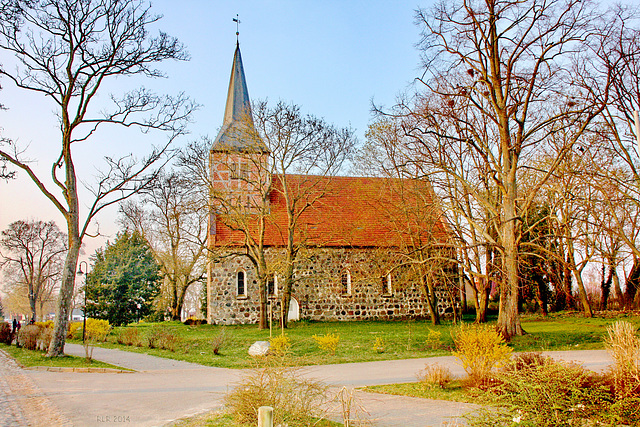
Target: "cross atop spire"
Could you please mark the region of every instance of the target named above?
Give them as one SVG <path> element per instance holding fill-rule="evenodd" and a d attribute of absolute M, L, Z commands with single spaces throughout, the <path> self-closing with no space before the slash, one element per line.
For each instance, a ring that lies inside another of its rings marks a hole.
<path fill-rule="evenodd" d="M 239 16 L 240 15 L 236 14 L 236 18 L 233 18 L 233 21 L 236 22 L 236 30 L 237 42 L 239 45 L 239 24 L 242 22 L 239 20 Z"/>

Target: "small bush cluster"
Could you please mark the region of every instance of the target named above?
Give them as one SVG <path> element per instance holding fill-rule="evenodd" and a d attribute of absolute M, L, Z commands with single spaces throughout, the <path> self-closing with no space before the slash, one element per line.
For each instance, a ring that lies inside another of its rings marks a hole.
<path fill-rule="evenodd" d="M 376 339 L 372 349 L 378 353 L 384 353 L 385 349 L 385 346 L 384 341 L 382 337 L 376 337 Z"/>
<path fill-rule="evenodd" d="M 257 425 L 257 417 L 259 406 L 270 406 L 277 409 L 274 412 L 274 425 L 314 425 L 314 417 L 320 416 L 319 410 L 325 401 L 327 387 L 321 383 L 316 381 L 302 378 L 297 368 L 269 367 L 253 371 L 242 379 L 240 383 L 230 392 L 225 397 L 225 405 L 238 424 Z"/>
<path fill-rule="evenodd" d="M 67 339 L 77 338 L 81 338 L 80 337 L 79 335 L 82 330 L 83 324 L 83 322 L 70 322 L 68 325 Z M 50 326 L 53 330 L 53 322 L 51 321 L 46 321 L 48 322 L 46 323 L 51 322 L 51 326 Z"/>
<path fill-rule="evenodd" d="M 52 320 L 45 320 L 47 321 L 39 322 L 35 322 L 35 324 L 44 328 L 48 328 L 53 329 L 54 327 L 54 321 Z M 71 325 L 71 323 L 68 324 Z"/>
<path fill-rule="evenodd" d="M 269 339 L 270 344 L 269 351 L 274 355 L 282 357 L 287 355 L 290 351 L 292 344 L 290 339 L 287 335 L 283 334 L 282 335 Z"/>
<path fill-rule="evenodd" d="M 210 343 L 212 347 L 213 353 L 218 356 L 222 347 L 228 342 L 229 338 L 228 334 L 226 329 L 222 328 L 218 334 L 211 339 Z"/>
<path fill-rule="evenodd" d="M 17 337 L 17 345 L 26 349 L 31 350 L 35 350 L 38 346 L 38 339 L 43 329 L 47 329 L 34 324 L 24 325 L 18 332 Z"/>
<path fill-rule="evenodd" d="M 472 424 L 478 426 L 496 426 L 509 425 L 550 427 L 554 426 L 584 425 L 582 421 L 599 419 L 605 409 L 611 406 L 612 398 L 603 377 L 574 364 L 555 361 L 549 358 L 539 358 L 524 360 L 515 360 L 506 366 L 506 369 L 496 375 L 494 384 L 490 391 L 496 398 L 500 409 L 493 408 L 476 419 Z"/>
<path fill-rule="evenodd" d="M 111 330 L 111 327 L 108 320 L 89 318 L 86 319 L 86 324 L 85 339 L 95 342 L 102 342 L 106 341 L 107 336 Z"/>
<path fill-rule="evenodd" d="M 8 323 L 3 321 L 0 325 L 0 342 L 4 343 L 8 345 L 11 345 L 13 338 L 12 330 L 12 326 Z"/>
<path fill-rule="evenodd" d="M 507 346 L 502 336 L 490 327 L 482 325 L 474 325 L 468 326 L 463 324 L 451 333 L 452 335 L 456 349 L 453 354 L 461 360 L 462 365 L 466 372 L 471 385 L 482 388 L 488 385 L 491 373 L 493 369 L 500 366 L 507 361 L 512 350 L 511 348 Z"/>
<path fill-rule="evenodd" d="M 430 329 L 429 328 L 427 336 L 425 340 L 425 344 L 426 348 L 431 349 L 439 349 L 441 346 L 441 332 L 436 330 Z"/>
<path fill-rule="evenodd" d="M 207 324 L 207 320 L 205 319 L 199 319 L 191 317 L 189 318 L 187 318 L 183 323 L 188 326 L 192 326 L 205 325 Z"/>
<path fill-rule="evenodd" d="M 432 387 L 436 386 L 440 388 L 445 388 L 453 379 L 453 375 L 447 367 L 435 363 L 433 364 L 426 364 L 425 369 L 419 372 L 417 376 L 419 382 L 426 387 Z"/>
<path fill-rule="evenodd" d="M 126 328 L 120 329 L 116 335 L 116 342 L 123 345 L 141 347 L 142 345 L 142 341 L 138 328 Z"/>
<path fill-rule="evenodd" d="M 340 339 L 340 335 L 332 333 L 328 333 L 323 336 L 313 335 L 313 338 L 316 342 L 319 348 L 329 352 L 333 355 L 335 355 Z"/>
<path fill-rule="evenodd" d="M 164 325 L 153 325 L 150 329 L 146 337 L 148 347 L 151 348 L 166 349 L 164 350 L 174 351 L 181 340 L 181 338 Z"/>

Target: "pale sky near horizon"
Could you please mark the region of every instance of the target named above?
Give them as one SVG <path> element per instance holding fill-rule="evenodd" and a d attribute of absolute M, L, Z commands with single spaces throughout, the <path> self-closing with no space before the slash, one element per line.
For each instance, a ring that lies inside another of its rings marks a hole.
<path fill-rule="evenodd" d="M 419 28 L 414 25 L 415 9 L 428 6 L 433 1 L 403 0 L 337 0 L 325 1 L 296 0 L 258 1 L 153 0 L 152 12 L 164 15 L 154 32 L 160 29 L 184 43 L 191 55 L 190 62 L 168 63 L 159 67 L 167 73 L 167 79 L 151 83 L 141 82 L 159 92 L 174 94 L 183 91 L 202 106 L 193 117 L 189 135 L 177 142 L 178 147 L 202 136 L 215 138 L 222 121 L 236 37 L 236 24 L 232 21 L 238 13 L 241 22 L 239 39 L 249 93 L 252 99 L 269 99 L 270 103 L 282 100 L 300 105 L 302 111 L 320 117 L 339 127 L 352 126 L 361 143 L 371 117 L 371 101 L 389 107 L 421 72 L 419 54 L 415 46 L 419 39 Z M 24 155 L 36 161 L 33 166 L 46 178 L 59 150 L 59 131 L 54 114 L 55 105 L 43 96 L 18 90 L 6 79 L 1 79 L 0 102 L 10 110 L 0 112 L 0 125 L 3 135 L 28 148 Z M 18 180 L 0 181 L 0 230 L 4 230 L 10 222 L 22 219 L 55 220 L 63 231 L 66 227 L 62 216 L 25 175 L 20 172 Z M 73 148 L 81 180 L 91 184 L 96 170 L 104 166 L 103 155 L 145 154 L 150 142 L 136 130 L 110 129 Z M 98 215 L 101 238 L 85 238 L 85 260 L 108 239 L 113 240 L 118 229 L 116 222 L 117 211 L 115 207 Z M 110 92 L 119 93 L 122 87 L 136 86 L 131 79 L 119 78 L 102 91 L 105 100 Z M 80 197 L 83 206 L 91 202 L 85 191 Z M 11 60 L 3 53 L 0 62 L 5 66 Z"/>

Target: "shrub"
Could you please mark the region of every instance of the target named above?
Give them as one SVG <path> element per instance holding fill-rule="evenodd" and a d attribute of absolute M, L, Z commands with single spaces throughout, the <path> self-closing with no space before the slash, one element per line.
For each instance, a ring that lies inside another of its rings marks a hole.
<path fill-rule="evenodd" d="M 147 343 L 149 348 L 154 348 L 165 349 L 171 351 L 175 351 L 176 347 L 181 340 L 177 335 L 164 325 L 153 325 L 150 329 L 147 335 Z"/>
<path fill-rule="evenodd" d="M 384 340 L 381 338 L 383 337 L 376 337 L 375 344 L 374 342 L 373 350 L 377 352 L 378 353 L 384 353 L 385 349 Z"/>
<path fill-rule="evenodd" d="M 441 344 L 441 332 L 436 330 L 430 329 L 429 328 L 427 338 L 425 339 L 425 343 L 426 347 L 432 349 L 436 349 L 440 348 Z"/>
<path fill-rule="evenodd" d="M 274 408 L 274 425 L 313 425 L 314 417 L 320 416 L 319 409 L 325 402 L 327 387 L 320 382 L 303 378 L 298 374 L 299 370 L 295 368 L 270 367 L 252 371 L 243 378 L 238 385 L 225 396 L 225 403 L 228 409 L 238 424 L 257 425 L 258 408 L 262 406 L 270 406 Z"/>
<path fill-rule="evenodd" d="M 40 334 L 42 327 L 34 324 L 30 324 L 22 327 L 18 332 L 17 339 L 17 343 L 19 347 L 23 347 L 29 350 L 35 350 L 37 347 L 38 338 Z"/>
<path fill-rule="evenodd" d="M 85 330 L 83 331 L 85 339 L 84 343 L 83 343 L 85 351 L 85 356 L 88 361 L 92 360 L 92 355 L 95 343 L 100 342 L 104 342 L 111 329 L 111 327 L 108 320 L 88 318 L 86 320 Z"/>
<path fill-rule="evenodd" d="M 497 384 L 491 391 L 496 395 L 498 404 L 501 409 L 491 408 L 479 417 L 474 419 L 471 425 L 482 426 L 511 425 L 544 427 L 548 426 L 593 425 L 583 423 L 596 421 L 600 414 L 608 414 L 613 396 L 598 375 L 585 369 L 581 366 L 545 359 L 541 365 L 536 362 L 527 365 L 522 369 L 509 369 L 496 375 Z"/>
<path fill-rule="evenodd" d="M 284 334 L 273 338 L 269 339 L 270 345 L 270 352 L 277 356 L 283 356 L 287 355 L 290 351 L 292 344 L 290 338 Z"/>
<path fill-rule="evenodd" d="M 48 350 L 49 345 L 53 336 L 53 327 L 47 327 L 41 327 L 36 342 L 36 348 L 41 351 L 45 351 Z"/>
<path fill-rule="evenodd" d="M 426 364 L 425 369 L 419 372 L 417 376 L 418 380 L 422 384 L 427 387 L 432 387 L 437 386 L 441 388 L 445 388 L 452 380 L 453 376 L 449 368 L 440 365 L 436 363 L 434 364 Z"/>
<path fill-rule="evenodd" d="M 504 363 L 508 358 L 512 350 L 506 345 L 502 336 L 494 330 L 487 326 L 477 325 L 468 326 L 463 324 L 452 333 L 453 338 L 456 349 L 453 354 L 460 359 L 465 370 L 472 385 L 480 387 L 486 386 L 493 368 L 497 367 Z"/>
<path fill-rule="evenodd" d="M 71 339 L 74 338 L 80 338 L 76 335 L 82 330 L 83 322 L 69 322 L 68 327 L 67 338 Z M 53 324 L 52 320 L 47 322 L 52 322 L 52 324 L 51 328 L 53 328 Z"/>
<path fill-rule="evenodd" d="M 86 324 L 85 339 L 90 340 L 94 342 L 104 342 L 111 329 L 111 327 L 108 320 L 89 318 L 86 319 Z"/>
<path fill-rule="evenodd" d="M 130 327 L 126 327 L 119 330 L 116 336 L 116 342 L 119 344 L 138 347 L 142 346 L 142 341 L 140 337 L 139 330 L 136 328 Z"/>
<path fill-rule="evenodd" d="M 54 327 L 54 321 L 52 320 L 46 320 L 48 321 L 40 322 L 35 322 L 35 324 L 44 328 L 48 328 L 53 329 Z"/>
<path fill-rule="evenodd" d="M 0 342 L 4 343 L 8 345 L 11 345 L 13 337 L 12 332 L 12 326 L 8 323 L 3 321 L 0 325 Z"/>
<path fill-rule="evenodd" d="M 619 321 L 614 323 L 607 328 L 607 335 L 605 338 L 605 346 L 613 359 L 614 363 L 611 369 L 611 376 L 613 377 L 616 396 L 619 398 L 624 398 L 633 395 L 640 398 L 640 340 L 636 334 L 636 329 L 634 325 L 625 321 Z"/>
<path fill-rule="evenodd" d="M 210 342 L 212 348 L 215 355 L 219 355 L 220 354 L 220 350 L 227 342 L 229 338 L 226 329 L 222 328 L 219 333 L 215 336 L 213 338 Z"/>
<path fill-rule="evenodd" d="M 196 326 L 200 325 L 207 324 L 207 320 L 205 319 L 199 319 L 192 317 L 188 317 L 183 323 L 184 325 L 191 326 Z"/>
<path fill-rule="evenodd" d="M 544 356 L 540 353 L 530 352 L 529 353 L 515 354 L 504 366 L 504 372 L 513 371 L 517 371 L 529 369 L 533 369 L 548 363 L 552 362 L 552 359 L 546 356 Z"/>
<path fill-rule="evenodd" d="M 341 337 L 337 334 L 332 333 L 328 333 L 323 336 L 313 335 L 313 338 L 316 342 L 319 348 L 323 350 L 327 351 L 334 355 L 337 349 Z"/>

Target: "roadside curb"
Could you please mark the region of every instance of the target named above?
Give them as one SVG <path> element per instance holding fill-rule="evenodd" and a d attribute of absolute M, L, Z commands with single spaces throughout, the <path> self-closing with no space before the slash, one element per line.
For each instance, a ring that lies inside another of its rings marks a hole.
<path fill-rule="evenodd" d="M 131 370 L 118 369 L 108 368 L 91 368 L 57 367 L 35 366 L 33 367 L 23 367 L 23 369 L 35 371 L 62 372 L 89 373 L 134 373 L 137 371 Z"/>

